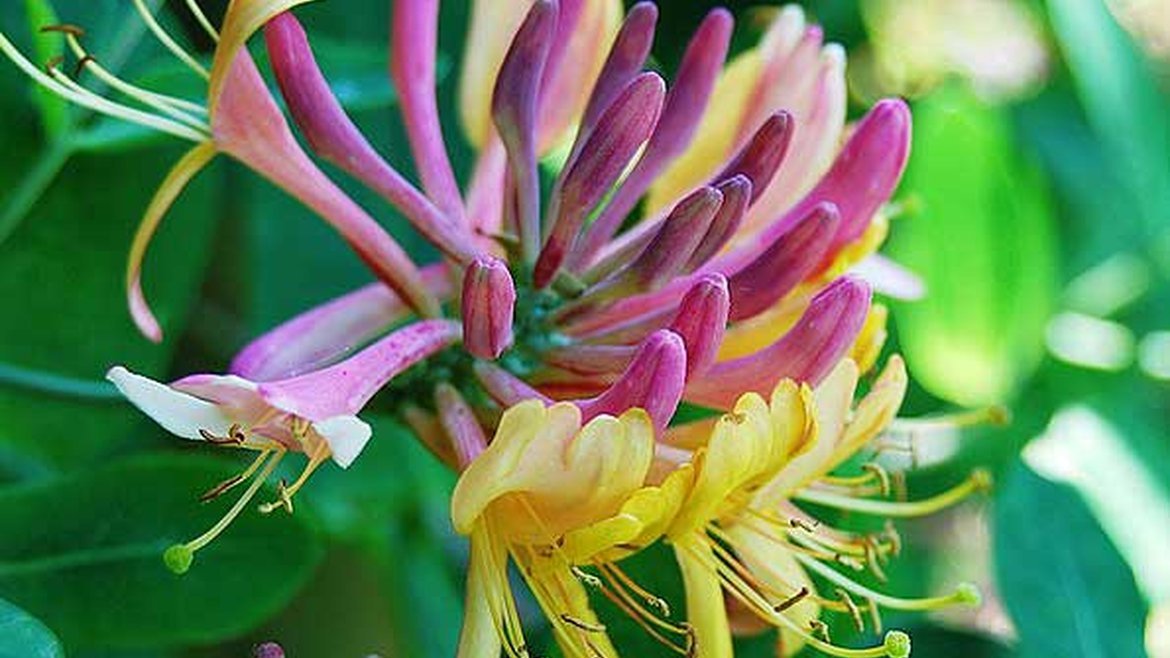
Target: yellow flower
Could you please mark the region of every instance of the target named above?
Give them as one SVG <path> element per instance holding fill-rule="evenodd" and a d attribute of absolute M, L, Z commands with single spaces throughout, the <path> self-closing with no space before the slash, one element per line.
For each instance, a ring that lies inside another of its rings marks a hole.
<path fill-rule="evenodd" d="M 910 503 L 873 499 L 891 493 L 891 475 L 876 463 L 864 463 L 860 475 L 840 476 L 830 474 L 855 457 L 891 426 L 906 389 L 906 373 L 901 359 L 894 356 L 863 400 L 853 405 L 859 370 L 852 360 L 843 360 L 814 392 L 786 381 L 776 388 L 769 404 L 756 394 L 742 395 L 732 412 L 712 422 L 675 429 L 667 440 L 679 450 L 678 461 L 692 449 L 696 484 L 665 536 L 673 543 L 687 590 L 687 618 L 694 628 L 697 657 L 716 658 L 731 657 L 731 623 L 721 591 L 756 618 L 780 630 L 780 655 L 791 655 L 807 643 L 823 653 L 840 656 L 905 656 L 910 649 L 907 635 L 891 631 L 880 646 L 850 650 L 830 643 L 827 626 L 817 618 L 823 609 L 846 613 L 863 629 L 867 614 L 880 629 L 879 608 L 927 610 L 957 603 L 974 603 L 979 596 L 971 586 L 961 586 L 951 595 L 922 599 L 895 598 L 865 586 L 839 570 L 869 571 L 884 581 L 882 566 L 901 546 L 891 526 L 880 535 L 862 535 L 828 527 L 800 509 L 798 503 L 809 502 L 858 513 L 892 517 L 918 516 L 934 512 L 988 486 L 987 474 L 977 472 L 961 485 L 928 499 Z M 814 574 L 832 584 L 832 593 L 818 592 L 809 576 Z"/>
<path fill-rule="evenodd" d="M 620 417 L 600 416 L 582 426 L 580 409 L 569 403 L 546 404 L 533 399 L 506 410 L 492 442 L 465 469 L 452 496 L 452 520 L 457 531 L 470 537 L 471 554 L 467 593 L 467 611 L 458 654 L 462 658 L 497 656 L 502 648 L 510 658 L 529 655 L 507 578 L 507 566 L 510 555 L 552 625 L 558 642 L 567 656 L 617 656 L 603 627 L 590 607 L 585 584 L 595 586 L 642 623 L 677 635 L 676 642 L 687 643 L 687 628 L 660 619 L 667 604 L 641 590 L 612 562 L 654 541 L 678 509 L 690 485 L 691 469 L 683 465 L 657 485 L 647 485 L 655 450 L 654 428 L 649 416 L 638 408 L 623 413 Z M 601 577 L 585 573 L 579 567 L 593 565 Z"/>

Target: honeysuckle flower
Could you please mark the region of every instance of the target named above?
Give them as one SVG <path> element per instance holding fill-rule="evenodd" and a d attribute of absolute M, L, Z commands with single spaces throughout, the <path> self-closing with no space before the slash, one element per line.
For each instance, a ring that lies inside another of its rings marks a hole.
<path fill-rule="evenodd" d="M 862 584 L 843 571 L 868 571 L 884 582 L 883 565 L 900 550 L 900 541 L 891 524 L 881 533 L 864 535 L 833 528 L 801 508 L 805 502 L 851 512 L 889 518 L 915 517 L 935 512 L 989 486 L 988 474 L 977 470 L 964 483 L 933 497 L 913 502 L 880 500 L 891 495 L 891 474 L 876 461 L 864 462 L 857 475 L 833 475 L 834 471 L 870 448 L 880 433 L 908 431 L 916 421 L 894 421 L 908 382 L 902 360 L 893 356 L 868 393 L 856 406 L 852 404 L 860 370 L 852 360 L 842 360 L 813 392 L 786 379 L 773 392 L 769 403 L 753 392 L 738 398 L 732 412 L 718 419 L 672 429 L 668 442 L 677 449 L 669 459 L 695 465 L 694 486 L 666 533 L 674 545 L 687 587 L 688 620 L 694 626 L 698 656 L 731 656 L 730 621 L 719 590 L 733 600 L 739 613 L 780 628 L 779 655 L 791 655 L 807 644 L 826 654 L 844 656 L 906 656 L 910 640 L 900 632 L 888 633 L 882 645 L 866 649 L 846 649 L 830 643 L 827 626 L 817 618 L 822 608 L 847 613 L 862 631 L 868 617 L 880 632 L 879 609 L 929 610 L 960 603 L 976 604 L 979 594 L 969 585 L 961 585 L 950 595 L 921 599 L 894 597 Z M 828 581 L 834 593 L 820 593 L 809 575 Z M 735 628 L 753 627 L 740 618 Z"/>
<path fill-rule="evenodd" d="M 479 152 L 470 182 L 461 189 L 449 161 L 434 95 L 438 0 L 394 2 L 390 69 L 419 178 L 417 186 L 391 168 L 345 113 L 314 56 L 309 37 L 290 10 L 307 0 L 231 0 L 210 70 L 206 120 L 183 127 L 176 113 L 182 102 L 134 91 L 132 100 L 162 105 L 147 123 L 196 142 L 152 203 L 132 252 L 130 300 L 138 323 L 157 337 L 137 283 L 138 262 L 158 220 L 193 174 L 221 150 L 270 178 L 336 225 L 381 280 L 294 317 L 242 349 L 225 375 L 188 378 L 166 387 L 116 370 L 112 375 L 142 409 L 179 435 L 261 450 L 247 494 L 209 533 L 168 553 L 172 566 L 187 567 L 191 556 L 243 509 L 285 451 L 306 451 L 310 470 L 326 458 L 348 463 L 357 441 L 336 438 L 335 417 L 358 436 L 356 413 L 379 387 L 432 453 L 461 473 L 451 504 L 454 527 L 472 538 L 467 611 L 460 656 L 528 655 L 506 576 L 509 561 L 515 562 L 547 615 L 567 656 L 617 656 L 589 603 L 589 589 L 598 590 L 655 636 L 685 655 L 729 656 L 730 636 L 721 587 L 771 624 L 826 651 L 847 655 L 905 654 L 905 636 L 892 633 L 884 646 L 850 653 L 812 635 L 805 625 L 820 608 L 847 605 L 750 575 L 754 551 L 777 550 L 798 563 L 806 547 L 784 535 L 765 549 L 724 539 L 748 526 L 756 494 L 773 492 L 764 504 L 895 505 L 884 501 L 857 502 L 834 476 L 837 452 L 808 466 L 819 447 L 839 444 L 847 458 L 861 449 L 844 425 L 852 384 L 840 405 L 842 358 L 872 365 L 884 339 L 884 308 L 871 303 L 871 283 L 856 275 L 886 272 L 872 284 L 908 277 L 893 264 L 872 260 L 886 233 L 885 207 L 909 156 L 910 114 L 900 99 L 881 100 L 845 134 L 844 55 L 794 8 L 780 10 L 758 46 L 725 66 L 734 20 L 726 10 L 712 10 L 697 27 L 671 83 L 646 67 L 659 10 L 649 2 L 635 4 L 622 20 L 617 0 L 531 0 L 476 4 L 459 96 L 465 132 Z M 310 156 L 331 162 L 396 206 L 441 254 L 440 262 L 418 269 L 368 215 L 320 173 Z M 667 604 L 644 591 L 618 567 L 618 560 L 663 537 L 675 544 L 688 588 L 688 623 L 673 621 Z M 284 103 L 309 149 L 302 150 L 243 46 L 260 29 Z M 728 412 L 714 421 L 667 429 L 681 401 Z M 100 105 L 59 72 L 30 76 L 127 120 L 142 116 Z M 541 186 L 541 167 L 552 167 L 552 187 Z M 282 503 L 304 482 L 280 490 Z"/>
<path fill-rule="evenodd" d="M 603 590 L 632 615 L 657 620 L 681 647 L 690 645 L 687 627 L 662 621 L 645 607 L 666 604 L 646 595 L 615 565 L 615 559 L 656 538 L 678 507 L 690 480 L 690 467 L 681 467 L 658 486 L 646 484 L 655 452 L 655 431 L 649 414 L 637 408 L 616 416 L 600 415 L 585 423 L 576 405 L 528 400 L 505 411 L 492 442 L 470 457 L 454 491 L 451 506 L 455 530 L 470 537 L 471 555 L 467 594 L 467 611 L 457 655 L 461 658 L 508 656 L 530 656 L 508 582 L 507 563 L 513 560 L 553 626 L 555 636 L 568 657 L 618 656 L 589 604 L 585 581 Z M 601 577 L 584 574 L 579 567 L 587 565 L 597 567 Z"/>
<path fill-rule="evenodd" d="M 347 359 L 320 370 L 284 379 L 257 382 L 235 375 L 191 375 L 166 385 L 116 366 L 106 375 L 127 399 L 171 433 L 182 438 L 259 452 L 248 469 L 209 490 L 202 498 L 208 501 L 251 479 L 251 483 L 242 497 L 212 529 L 190 542 L 169 548 L 165 558 L 171 569 L 181 574 L 189 568 L 195 552 L 212 542 L 248 504 L 288 452 L 303 452 L 309 460 L 300 477 L 291 485 L 280 482 L 278 502 L 263 504 L 260 511 L 270 512 L 282 506 L 292 513 L 292 499 L 316 468 L 329 458 L 346 469 L 358 456 L 371 436 L 371 428 L 356 415 L 375 393 L 398 374 L 460 338 L 459 325 L 442 319 L 416 323 L 394 332 Z"/>

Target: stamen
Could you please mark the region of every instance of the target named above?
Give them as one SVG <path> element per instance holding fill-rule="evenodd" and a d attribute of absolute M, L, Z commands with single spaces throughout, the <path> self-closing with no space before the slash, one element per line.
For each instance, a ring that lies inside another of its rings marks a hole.
<path fill-rule="evenodd" d="M 883 594 L 858 583 L 837 571 L 814 559 L 796 553 L 795 558 L 811 570 L 847 591 L 864 598 L 870 599 L 882 606 L 893 609 L 909 611 L 930 611 L 957 604 L 977 604 L 979 600 L 978 590 L 970 585 L 962 585 L 949 595 L 916 599 L 901 598 Z"/>
<path fill-rule="evenodd" d="M 47 71 L 43 71 L 28 60 L 4 35 L 0 32 L 0 51 L 37 84 L 75 104 L 108 116 L 140 125 L 198 143 L 206 142 L 207 136 L 188 127 L 166 119 L 112 102 L 79 86 L 54 67 Z"/>
<path fill-rule="evenodd" d="M 85 30 L 78 26 L 71 24 L 57 24 L 42 26 L 38 31 L 42 33 L 61 33 L 73 36 L 79 38 L 85 36 Z"/>
<path fill-rule="evenodd" d="M 180 122 L 210 134 L 210 127 L 204 120 L 187 113 L 191 111 L 206 114 L 206 108 L 192 102 L 149 91 L 122 80 L 100 65 L 94 57 L 85 50 L 76 36 L 70 34 L 66 36 L 66 42 L 78 60 L 75 77 L 83 70 L 88 70 L 100 80 L 121 93 L 159 111 Z"/>
<path fill-rule="evenodd" d="M 208 134 L 167 118 L 162 117 L 109 100 L 86 88 L 54 67 L 48 71 L 53 80 L 78 97 L 66 96 L 68 100 L 114 117 L 199 142 L 206 142 L 209 138 Z M 89 99 L 88 103 L 77 99 Z"/>
<path fill-rule="evenodd" d="M 962 484 L 930 498 L 908 503 L 854 498 L 847 496 L 806 488 L 796 493 L 795 499 L 848 511 L 889 517 L 904 518 L 928 515 L 950 506 L 975 493 L 986 491 L 991 487 L 991 476 L 986 470 L 975 470 Z"/>
<path fill-rule="evenodd" d="M 196 20 L 212 40 L 219 43 L 219 36 L 218 32 L 213 26 L 197 3 L 197 0 L 185 0 L 189 9 L 194 16 Z"/>
<path fill-rule="evenodd" d="M 908 419 L 894 419 L 887 428 L 890 433 L 901 433 L 913 437 L 918 435 L 987 424 L 994 426 L 1003 426 L 1009 424 L 1011 419 L 1010 411 L 1002 405 L 993 405 L 987 407 L 948 414 L 922 418 Z"/>
<path fill-rule="evenodd" d="M 222 518 L 206 532 L 190 542 L 171 546 L 164 552 L 163 559 L 170 570 L 177 574 L 183 574 L 190 568 L 195 553 L 210 543 L 231 524 L 234 519 L 239 515 L 271 475 L 286 452 L 282 447 L 277 450 L 244 493 Z"/>
<path fill-rule="evenodd" d="M 571 573 L 586 585 L 593 588 L 598 589 L 604 588 L 603 581 L 596 576 L 587 573 L 577 566 L 574 565 L 570 567 Z"/>
<path fill-rule="evenodd" d="M 883 626 L 879 608 L 876 602 L 872 599 L 867 599 L 867 607 L 875 633 L 878 634 L 882 633 Z"/>
<path fill-rule="evenodd" d="M 235 475 L 220 483 L 200 496 L 200 502 L 206 503 L 211 501 L 226 493 L 239 484 L 251 477 L 271 452 L 271 449 L 264 449 L 246 470 L 241 473 Z"/>
<path fill-rule="evenodd" d="M 583 631 L 591 633 L 603 633 L 607 630 L 605 624 L 595 624 L 579 619 L 568 614 L 561 614 L 560 619 L 564 622 L 573 626 Z"/>
<path fill-rule="evenodd" d="M 663 599 L 649 592 L 640 586 L 619 567 L 615 563 L 608 565 L 608 571 L 613 575 L 626 587 L 635 594 L 644 599 L 649 606 L 661 612 L 664 617 L 671 617 L 671 610 L 667 602 Z"/>
<path fill-rule="evenodd" d="M 881 489 L 881 496 L 889 498 L 891 491 L 891 485 L 890 476 L 887 470 L 879 464 L 872 462 L 861 465 L 861 468 L 875 477 L 879 480 Z"/>
<path fill-rule="evenodd" d="M 859 633 L 865 631 L 865 625 L 860 610 L 847 591 L 837 587 L 836 592 L 841 601 L 845 606 Z"/>
<path fill-rule="evenodd" d="M 206 68 L 200 64 L 176 42 L 172 38 L 162 27 L 142 0 L 133 0 L 136 8 L 142 19 L 148 28 L 163 46 L 193 71 L 205 79 L 210 81 L 210 75 Z"/>
<path fill-rule="evenodd" d="M 797 593 L 773 607 L 773 610 L 778 613 L 781 613 L 791 608 L 809 596 L 810 592 L 809 588 L 803 585 Z"/>
<path fill-rule="evenodd" d="M 776 612 L 769 606 L 761 606 L 758 594 L 737 578 L 735 573 L 726 569 L 720 569 L 718 564 L 713 564 L 698 551 L 683 544 L 679 545 L 716 572 L 727 591 L 746 605 L 755 610 L 763 619 L 783 626 L 800 637 L 814 648 L 826 654 L 840 658 L 878 658 L 884 656 L 892 658 L 906 658 L 908 654 L 908 640 L 903 633 L 895 631 L 888 634 L 883 645 L 859 649 L 853 649 L 836 646 L 811 634 L 800 625 L 786 616 Z M 814 628 L 823 627 L 827 636 L 827 626 L 818 620 L 809 621 Z M 819 565 L 820 563 L 810 558 L 805 558 Z M 902 644 L 904 638 L 905 648 Z"/>
<path fill-rule="evenodd" d="M 258 508 L 261 513 L 268 514 L 281 507 L 285 508 L 289 514 L 293 514 L 293 507 L 292 498 L 308 480 L 310 476 L 331 454 L 328 445 L 321 441 L 310 456 L 305 468 L 295 482 L 290 486 L 286 486 L 285 480 L 281 480 L 278 490 L 278 500 L 262 504 Z"/>
<path fill-rule="evenodd" d="M 243 432 L 240 424 L 233 424 L 228 431 L 227 436 L 222 437 L 214 434 L 204 429 L 198 429 L 199 433 L 202 438 L 209 443 L 216 445 L 243 445 L 246 440 L 246 436 Z"/>

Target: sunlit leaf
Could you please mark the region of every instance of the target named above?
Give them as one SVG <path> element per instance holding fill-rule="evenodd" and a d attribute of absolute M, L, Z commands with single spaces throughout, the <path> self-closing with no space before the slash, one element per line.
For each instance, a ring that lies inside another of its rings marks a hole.
<path fill-rule="evenodd" d="M 0 594 L 40 617 L 56 631 L 66 647 L 152 647 L 211 641 L 244 632 L 280 610 L 310 577 L 322 551 L 303 514 L 263 516 L 249 509 L 211 545 L 199 552 L 189 573 L 176 577 L 164 565 L 160 556 L 169 544 L 187 540 L 211 526 L 226 510 L 228 499 L 200 506 L 197 495 L 242 467 L 189 454 L 137 458 L 101 470 L 30 486 L 0 490 Z"/>
<path fill-rule="evenodd" d="M 1015 152 L 1003 113 L 956 87 L 944 90 L 915 107 L 914 151 L 901 193 L 922 210 L 894 222 L 890 251 L 897 260 L 923 276 L 927 289 L 925 300 L 894 306 L 900 341 L 916 378 L 935 395 L 963 404 L 985 404 L 1004 401 L 1030 372 L 1042 355 L 1044 326 L 1053 306 L 1055 272 L 1052 221 L 1044 182 L 1039 172 Z"/>
<path fill-rule="evenodd" d="M 1114 167 L 1128 188 L 1151 234 L 1164 231 L 1170 200 L 1170 124 L 1170 102 L 1158 93 L 1158 83 L 1136 45 L 1111 15 L 1104 0 L 1048 0 L 1049 13 L 1054 30 L 1077 83 L 1084 108 Z"/>
<path fill-rule="evenodd" d="M 996 574 L 1000 590 L 1019 633 L 1021 654 L 1028 657 L 1097 658 L 1139 658 L 1144 656 L 1143 627 L 1148 605 L 1140 597 L 1131 571 L 1074 490 L 1043 479 L 1021 464 L 1012 471 L 998 492 L 995 513 Z"/>
<path fill-rule="evenodd" d="M 21 609 L 0 598 L 0 658 L 64 658 L 64 653 L 57 639 L 45 625 Z"/>

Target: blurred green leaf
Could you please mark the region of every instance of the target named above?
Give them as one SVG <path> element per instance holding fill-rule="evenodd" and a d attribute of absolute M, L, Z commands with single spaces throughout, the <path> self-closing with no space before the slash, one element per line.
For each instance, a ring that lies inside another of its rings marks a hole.
<path fill-rule="evenodd" d="M 1028 657 L 1097 658 L 1139 658 L 1146 655 L 1142 640 L 1147 607 L 1139 594 L 1132 573 L 1075 491 L 1044 479 L 1021 464 L 1012 471 L 998 492 L 995 513 L 995 554 L 998 586 L 1019 632 L 1021 654 Z"/>
<path fill-rule="evenodd" d="M 211 234 L 218 216 L 208 211 L 216 177 L 206 174 L 187 191 L 168 216 L 147 258 L 144 285 L 169 339 L 160 348 L 138 334 L 125 307 L 124 277 L 126 252 L 135 226 L 153 191 L 153 185 L 174 160 L 174 151 L 158 149 L 115 157 L 80 157 L 72 159 L 16 232 L 0 246 L 0 294 L 8 321 L 0 324 L 0 361 L 17 370 L 39 374 L 40 382 L 63 378 L 99 385 L 107 368 L 119 362 L 151 374 L 162 374 L 184 326 L 208 260 Z M 127 405 L 74 397 L 65 392 L 32 385 L 37 378 L 25 378 L 25 386 L 9 379 L 0 384 L 0 443 L 60 469 L 105 451 L 113 441 L 123 439 L 140 419 Z M 37 146 L 26 135 L 25 142 L 9 135 L 7 156 L 0 164 L 0 175 L 18 177 L 24 156 L 36 152 Z"/>
<path fill-rule="evenodd" d="M 1051 218 L 1046 188 L 1039 172 L 1015 153 L 1005 118 L 998 109 L 985 105 L 963 89 L 953 87 L 941 91 L 920 103 L 915 110 L 914 154 L 902 188 L 907 195 L 921 202 L 921 213 L 895 221 L 890 249 L 895 258 L 922 276 L 927 288 L 925 300 L 894 305 L 899 337 L 917 379 L 931 393 L 961 404 L 973 405 L 1003 402 L 1032 370 L 1043 355 L 1043 330 L 1054 304 L 1055 262 Z"/>
<path fill-rule="evenodd" d="M 1129 188 L 1151 234 L 1164 231 L 1170 206 L 1170 104 L 1159 94 L 1157 81 L 1137 47 L 1113 17 L 1103 0 L 1048 0 L 1049 15 L 1063 52 L 1075 78 L 1085 110 L 1114 167 Z"/>
<path fill-rule="evenodd" d="M 189 573 L 178 577 L 164 567 L 161 556 L 167 546 L 190 539 L 211 525 L 224 513 L 228 500 L 202 506 L 196 501 L 199 493 L 243 467 L 190 454 L 141 457 L 100 470 L 41 484 L 0 490 L 0 594 L 43 618 L 70 648 L 93 646 L 139 648 L 214 641 L 244 632 L 279 611 L 310 578 L 323 553 L 303 514 L 263 516 L 249 509 L 214 542 L 199 552 Z"/>
<path fill-rule="evenodd" d="M 1023 457 L 1029 466 L 1050 479 L 1067 483 L 1078 491 L 1134 570 L 1139 586 L 1148 599 L 1155 602 L 1170 601 L 1170 561 L 1165 560 L 1165 552 L 1170 543 L 1170 495 L 1159 467 L 1166 464 L 1168 447 L 1155 436 L 1149 436 L 1151 428 L 1157 427 L 1157 418 L 1145 410 L 1126 407 L 1124 416 L 1131 421 L 1125 429 L 1125 434 L 1090 406 L 1077 404 L 1065 407 L 1056 414 L 1047 430 L 1026 447 Z M 1147 447 L 1153 459 L 1144 459 L 1139 447 Z"/>
<path fill-rule="evenodd" d="M 29 614 L 0 598 L 0 658 L 64 658 L 64 653 L 57 639 L 45 625 Z"/>

